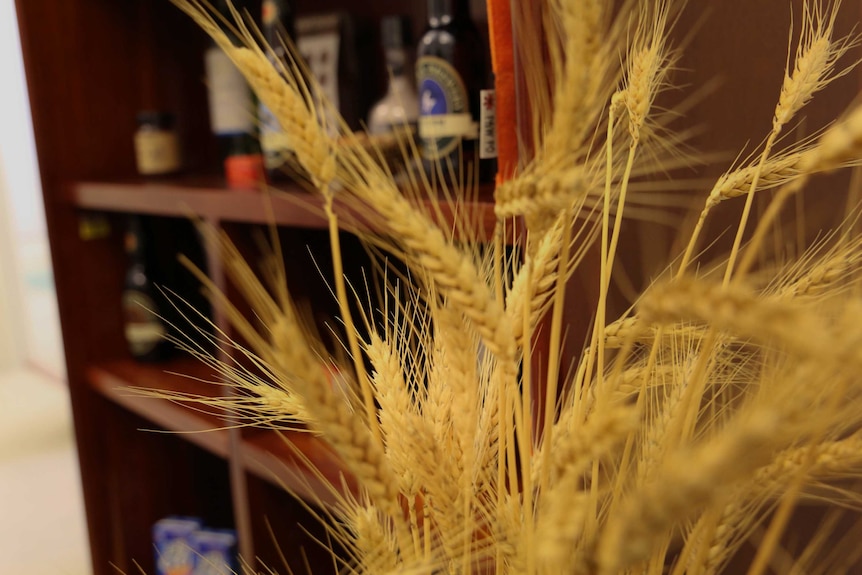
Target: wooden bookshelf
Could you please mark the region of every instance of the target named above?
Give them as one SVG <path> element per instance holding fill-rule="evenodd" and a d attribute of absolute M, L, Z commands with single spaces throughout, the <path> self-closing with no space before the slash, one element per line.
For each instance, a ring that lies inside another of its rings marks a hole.
<path fill-rule="evenodd" d="M 154 181 L 141 180 L 89 181 L 76 182 L 69 187 L 68 202 L 81 209 L 147 214 L 157 216 L 182 217 L 195 217 L 213 221 L 266 224 L 274 223 L 280 226 L 313 229 L 326 229 L 328 224 L 324 211 L 322 197 L 298 184 L 288 183 L 270 187 L 266 190 L 235 190 L 226 188 L 222 179 L 217 177 L 187 177 Z M 459 231 L 453 226 L 457 216 L 470 224 L 470 233 L 486 240 L 492 239 L 496 222 L 492 185 L 481 185 L 473 201 L 464 202 L 456 216 L 455 210 L 446 201 L 433 206 L 431 199 L 415 202 L 442 228 L 453 231 L 458 237 Z M 335 208 L 342 225 L 349 229 L 375 233 L 386 233 L 386 222 L 370 209 L 336 197 Z M 506 240 L 511 244 L 514 236 L 510 233 Z"/>
<path fill-rule="evenodd" d="M 151 397 L 140 390 L 195 396 L 213 397 L 219 393 L 218 386 L 207 382 L 217 382 L 215 375 L 201 363 L 191 359 L 174 360 L 168 364 L 144 364 L 126 359 L 97 364 L 87 368 L 87 377 L 91 386 L 108 400 L 140 416 L 154 424 L 152 431 L 175 433 L 220 457 L 228 457 L 230 452 L 228 435 L 224 428 L 225 420 L 211 408 L 194 409 L 192 404 Z"/>
<path fill-rule="evenodd" d="M 294 242 L 292 254 L 326 256 L 326 223 L 320 198 L 297 185 L 283 185 L 273 194 L 228 190 L 219 176 L 218 149 L 209 128 L 203 57 L 209 38 L 168 0 L 16 0 L 17 11 L 62 329 L 94 575 L 137 572 L 136 560 L 147 573 L 154 573 L 150 532 L 153 521 L 168 513 L 205 513 L 238 529 L 243 555 L 280 568 L 280 552 L 303 557 L 293 537 L 305 504 L 282 488 L 311 500 L 325 495 L 307 463 L 312 462 L 329 480 L 339 480 L 343 470 L 329 448 L 308 433 L 259 429 L 224 429 L 224 418 L 176 403 L 127 393 L 128 386 L 215 395 L 219 388 L 195 380 L 213 376 L 191 359 L 155 365 L 135 364 L 125 346 L 120 302 L 125 264 L 120 231 L 124 214 L 152 215 L 168 243 L 179 219 L 199 216 L 251 245 L 250 234 L 259 225 L 275 224 Z M 788 12 L 802 2 L 729 0 L 711 4 L 710 25 L 702 26 L 703 11 L 694 9 L 678 27 L 688 39 L 678 83 L 705 87 L 718 77 L 729 82 L 685 110 L 689 126 L 709 128 L 690 143 L 698 149 L 735 155 L 753 135 L 767 133 L 786 53 Z M 133 138 L 136 112 L 146 109 L 170 110 L 177 116 L 186 176 L 147 182 L 136 177 Z M 376 31 L 382 16 L 403 11 L 411 16 L 415 38 L 425 25 L 425 2 L 318 0 L 296 0 L 297 13 L 350 10 L 372 46 L 379 41 Z M 629 271 L 645 254 L 667 254 L 671 234 L 665 225 L 642 221 L 621 237 L 620 259 Z M 833 95 L 807 116 L 814 126 L 858 94 L 858 76 L 849 73 L 834 84 Z M 486 187 L 459 217 L 480 223 L 481 237 L 489 239 L 494 230 L 493 190 Z M 571 299 L 589 323 L 596 273 L 573 276 Z M 345 224 L 353 217 L 370 232 L 386 234 L 386 222 L 373 219 L 373 211 L 342 202 L 336 207 Z M 362 80 L 379 98 L 387 72 L 379 54 Z M 228 284 L 213 246 L 204 246 L 209 272 L 221 288 Z M 89 237 L 81 232 L 82 218 L 104 217 L 106 233 Z M 330 294 L 316 285 L 302 286 L 312 306 L 323 307 Z M 696 168 L 688 177 L 714 181 L 726 164 Z M 283 536 L 287 549 L 275 549 L 264 516 L 272 517 L 275 536 Z M 646 268 L 630 281 L 635 287 L 650 280 L 655 270 Z M 450 231 L 456 214 L 444 209 L 439 226 Z M 485 0 L 471 0 L 475 19 L 484 17 Z M 716 211 L 718 226 L 734 215 L 724 205 Z M 332 560 L 313 563 L 315 573 L 332 571 Z M 229 327 L 216 309 L 213 320 L 221 329 Z M 258 13 L 260 0 L 249 0 L 249 13 Z M 853 11 L 855 23 L 858 9 L 845 2 L 845 11 Z M 293 565 L 295 572 L 306 572 L 301 562 Z M 738 13 L 752 15 L 741 23 Z"/>
<path fill-rule="evenodd" d="M 222 458 L 231 457 L 230 441 L 227 426 L 235 426 L 225 413 L 193 401 L 194 397 L 214 397 L 231 393 L 230 388 L 221 385 L 218 375 L 200 361 L 188 358 L 178 358 L 165 363 L 144 364 L 131 360 L 116 360 L 92 366 L 86 372 L 92 387 L 109 401 L 130 411 L 153 424 L 141 432 L 174 434 Z M 243 429 L 239 457 L 242 466 L 249 472 L 304 499 L 311 505 L 335 503 L 334 495 L 326 486 L 344 484 L 348 489 L 355 488 L 355 482 L 345 470 L 330 447 L 310 432 L 298 429 L 269 429 L 248 427 Z M 155 391 L 175 395 L 176 400 L 152 396 Z"/>

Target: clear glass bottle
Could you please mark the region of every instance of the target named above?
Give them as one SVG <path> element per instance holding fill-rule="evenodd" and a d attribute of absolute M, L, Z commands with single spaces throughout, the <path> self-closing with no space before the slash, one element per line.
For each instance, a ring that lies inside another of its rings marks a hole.
<path fill-rule="evenodd" d="M 389 78 L 386 94 L 370 109 L 368 125 L 370 135 L 381 135 L 391 133 L 397 130 L 407 130 L 411 134 L 415 133 L 419 115 L 419 103 L 413 78 L 408 73 L 409 60 L 408 47 L 412 44 L 409 19 L 405 16 L 388 16 L 381 21 L 381 36 Z"/>

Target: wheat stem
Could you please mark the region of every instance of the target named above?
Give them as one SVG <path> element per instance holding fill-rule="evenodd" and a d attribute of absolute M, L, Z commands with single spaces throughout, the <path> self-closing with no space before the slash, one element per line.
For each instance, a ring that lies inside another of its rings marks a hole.
<path fill-rule="evenodd" d="M 357 333 L 355 327 L 349 305 L 344 275 L 337 216 L 333 209 L 333 196 L 332 191 L 327 189 L 324 193 L 325 202 L 324 206 L 329 226 L 330 247 L 333 261 L 333 274 L 340 313 L 345 326 L 347 340 L 356 375 L 359 382 L 365 408 L 366 419 L 376 442 L 382 443 L 372 387 L 366 371 Z"/>

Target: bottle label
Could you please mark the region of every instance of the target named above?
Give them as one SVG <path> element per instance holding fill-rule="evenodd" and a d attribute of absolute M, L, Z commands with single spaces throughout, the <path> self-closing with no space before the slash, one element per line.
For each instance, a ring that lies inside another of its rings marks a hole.
<path fill-rule="evenodd" d="M 123 296 L 123 304 L 125 320 L 125 336 L 132 354 L 136 356 L 143 356 L 153 351 L 166 335 L 166 328 L 155 311 L 156 307 L 152 299 L 144 293 L 137 291 L 126 291 Z"/>
<path fill-rule="evenodd" d="M 170 540 L 159 553 L 157 561 L 158 573 L 169 575 L 190 575 L 193 571 L 196 556 L 194 551 L 185 539 L 181 538 Z"/>
<path fill-rule="evenodd" d="M 341 77 L 339 73 L 342 66 L 340 62 L 341 36 L 338 28 L 331 29 L 326 28 L 312 32 L 298 33 L 297 44 L 298 49 L 315 80 L 319 91 L 315 97 L 319 94 L 320 98 L 316 104 L 318 116 L 321 120 L 326 131 L 333 136 L 337 136 L 339 123 L 337 112 L 342 110 L 340 99 L 340 85 Z M 298 22 L 298 28 L 315 25 L 316 16 L 307 16 Z M 325 16 L 321 19 L 320 27 L 328 26 Z M 327 102 L 332 106 L 327 106 L 322 103 Z"/>
<path fill-rule="evenodd" d="M 219 134 L 252 133 L 254 126 L 254 113 L 252 93 L 243 75 L 221 48 L 211 48 L 206 53 L 205 58 L 206 74 L 208 86 L 210 121 L 213 133 Z"/>
<path fill-rule="evenodd" d="M 266 169 L 275 169 L 281 167 L 286 161 L 292 150 L 290 136 L 282 130 L 278 120 L 268 107 L 261 105 L 259 109 L 260 125 L 260 144 L 265 160 Z"/>
<path fill-rule="evenodd" d="M 139 131 L 134 138 L 137 168 L 139 173 L 143 175 L 155 175 L 176 172 L 180 167 L 180 155 L 178 139 L 175 133 L 171 131 L 153 130 L 155 131 Z"/>
<path fill-rule="evenodd" d="M 476 139 L 478 135 L 478 127 L 470 114 L 468 94 L 463 80 L 453 66 L 441 58 L 427 56 L 418 59 L 416 66 L 420 101 L 419 135 L 422 143 L 422 153 L 428 160 L 442 159 L 457 149 L 462 139 Z"/>
<path fill-rule="evenodd" d="M 496 103 L 495 90 L 481 90 L 480 95 L 481 110 L 480 117 L 480 159 L 493 159 L 497 157 Z"/>

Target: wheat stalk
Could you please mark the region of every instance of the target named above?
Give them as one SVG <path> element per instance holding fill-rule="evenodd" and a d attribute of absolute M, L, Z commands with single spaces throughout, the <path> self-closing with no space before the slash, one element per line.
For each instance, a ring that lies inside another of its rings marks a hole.
<path fill-rule="evenodd" d="M 667 130 L 676 113 L 653 109 L 676 61 L 668 37 L 682 3 L 624 2 L 615 16 L 603 3 L 556 0 L 515 4 L 516 31 L 527 35 L 521 49 L 535 122 L 520 175 L 496 189 L 497 231 L 489 258 L 482 256 L 467 223 L 441 229 L 444 201 L 458 211 L 459 185 L 436 190 L 423 174 L 410 174 L 406 191 L 373 153 L 356 146 L 337 146 L 321 124 L 316 89 L 305 84 L 295 62 L 272 65 L 248 28 L 238 23 L 243 46 L 232 46 L 201 2 L 178 0 L 223 47 L 294 138 L 298 160 L 325 200 L 331 235 L 338 230 L 334 193 L 383 222 L 381 235 L 367 238 L 376 249 L 401 257 L 410 269 L 403 276 L 408 302 L 384 311 L 383 334 L 367 316 L 361 351 L 349 313 L 345 279 L 336 265 L 337 295 L 369 417 L 358 417 L 354 397 L 333 391 L 322 365 L 331 361 L 291 303 L 281 269 L 269 270 L 269 291 L 229 242 L 222 248 L 227 269 L 265 328 L 259 332 L 212 282 L 203 284 L 251 344 L 251 351 L 235 348 L 264 374 L 256 380 L 238 368 L 215 365 L 226 381 L 255 394 L 203 402 L 264 423 L 287 411 L 329 441 L 363 488 L 358 501 L 342 500 L 331 531 L 352 556 L 344 571 L 358 573 L 474 573 L 629 572 L 662 573 L 672 559 L 674 575 L 717 568 L 764 519 L 766 508 L 781 498 L 780 516 L 800 495 L 811 494 L 839 503 L 854 502 L 853 495 L 812 490 L 858 467 L 856 432 L 862 421 L 862 393 L 854 375 L 862 365 L 862 307 L 851 298 L 859 243 L 847 234 L 833 249 L 812 250 L 772 281 L 745 282 L 780 205 L 818 172 L 858 164 L 862 112 L 856 111 L 815 138 L 773 153 L 779 135 L 819 90 L 851 68 L 836 69 L 837 61 L 856 44 L 856 36 L 832 40 L 838 7 L 806 2 L 796 56 L 788 65 L 767 143 L 753 162 L 723 175 L 712 187 L 674 280 L 653 284 L 624 316 L 608 325 L 612 271 L 620 260 L 620 238 L 627 218 L 638 214 L 639 176 L 652 176 L 686 139 Z M 756 191 L 779 188 L 745 252 L 738 239 L 727 262 L 723 284 L 692 279 L 687 273 L 705 217 L 720 201 L 747 195 L 745 213 L 736 231 L 741 239 Z M 561 375 L 566 334 L 565 303 L 567 282 L 601 232 L 601 266 L 595 319 L 573 377 Z M 503 219 L 523 217 L 527 234 L 520 259 L 502 256 Z M 546 30 L 552 82 L 545 82 L 544 57 L 524 46 L 541 46 L 538 22 Z M 532 347 L 542 317 L 549 317 L 547 354 Z M 769 555 L 783 524 L 780 519 L 767 531 L 761 555 Z M 358 365 L 367 357 L 373 369 L 367 386 Z M 356 138 L 340 123 L 335 130 L 349 143 Z M 340 243 L 331 236 L 333 255 L 340 262 Z M 423 194 L 431 198 L 427 209 L 413 201 Z"/>
<path fill-rule="evenodd" d="M 787 449 L 777 454 L 773 462 L 757 470 L 750 481 L 736 491 L 721 508 L 721 512 L 716 517 L 704 516 L 692 529 L 693 534 L 703 532 L 707 527 L 707 521 L 711 518 L 715 524 L 710 526 L 711 536 L 710 540 L 694 539 L 691 543 L 698 548 L 704 548 L 703 559 L 703 573 L 716 573 L 744 540 L 743 534 L 758 514 L 757 509 L 766 509 L 777 493 L 782 491 L 801 468 L 809 452 L 809 447 Z M 809 478 L 830 478 L 843 475 L 849 470 L 857 470 L 862 462 L 862 445 L 856 436 L 844 440 L 827 442 L 816 446 L 813 465 L 806 472 Z"/>
<path fill-rule="evenodd" d="M 691 453 L 677 454 L 666 458 L 661 464 L 653 481 L 627 499 L 617 514 L 612 515 L 601 536 L 597 559 L 602 573 L 616 573 L 646 558 L 658 537 L 666 530 L 691 516 L 718 496 L 720 492 L 738 481 L 746 478 L 767 459 L 773 449 L 777 418 L 767 412 L 761 412 L 723 432 L 719 437 L 696 448 Z"/>

